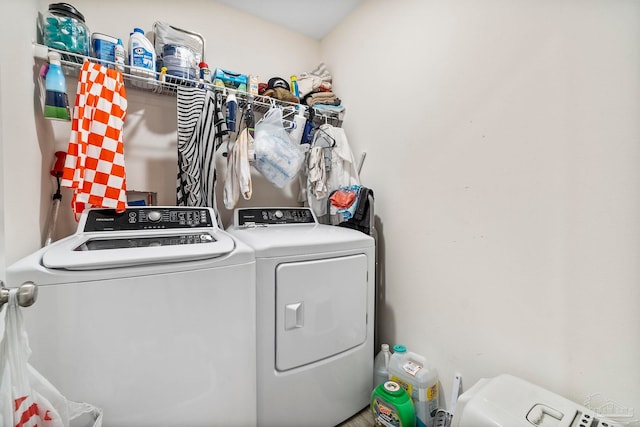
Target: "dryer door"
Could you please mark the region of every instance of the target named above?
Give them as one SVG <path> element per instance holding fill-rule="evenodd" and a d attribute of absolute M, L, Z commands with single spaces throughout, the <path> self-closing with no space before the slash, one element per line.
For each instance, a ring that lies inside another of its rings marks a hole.
<path fill-rule="evenodd" d="M 363 254 L 342 257 L 286 263 L 280 264 L 276 269 L 276 369 L 283 371 L 311 363 L 340 353 L 364 343 L 366 339 L 367 313 L 367 257 Z"/>

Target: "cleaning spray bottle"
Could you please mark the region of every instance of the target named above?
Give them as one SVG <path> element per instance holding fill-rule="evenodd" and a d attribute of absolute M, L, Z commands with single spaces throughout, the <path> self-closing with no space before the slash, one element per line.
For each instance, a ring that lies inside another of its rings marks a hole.
<path fill-rule="evenodd" d="M 125 52 L 124 47 L 120 38 L 119 37 L 117 43 L 114 48 L 115 68 L 122 73 L 125 71 Z"/>
<path fill-rule="evenodd" d="M 49 52 L 49 65 L 45 79 L 46 93 L 45 100 L 44 117 L 50 119 L 71 120 L 68 99 L 66 91 L 66 81 L 61 66 L 61 57 L 59 53 L 55 52 Z"/>

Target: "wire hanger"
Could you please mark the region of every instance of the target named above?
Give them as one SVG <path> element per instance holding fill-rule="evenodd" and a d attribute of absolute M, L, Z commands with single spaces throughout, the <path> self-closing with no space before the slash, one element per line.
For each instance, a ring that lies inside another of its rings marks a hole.
<path fill-rule="evenodd" d="M 334 137 L 333 137 L 321 126 L 315 131 L 323 134 L 325 134 L 320 136 L 323 138 L 329 139 L 330 143 L 328 146 L 330 148 L 334 148 L 336 144 L 336 141 Z M 315 143 L 314 141 L 314 145 L 316 145 Z"/>

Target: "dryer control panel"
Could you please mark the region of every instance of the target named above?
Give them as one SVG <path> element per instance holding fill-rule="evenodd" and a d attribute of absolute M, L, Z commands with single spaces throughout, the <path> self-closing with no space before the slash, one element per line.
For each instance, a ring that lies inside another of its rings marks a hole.
<path fill-rule="evenodd" d="M 315 216 L 310 208 L 243 208 L 235 210 L 235 225 L 238 227 L 262 226 L 271 225 L 296 224 L 312 224 L 317 223 Z"/>
<path fill-rule="evenodd" d="M 136 208 L 128 208 L 123 212 L 117 212 L 112 209 L 94 209 L 89 211 L 83 228 L 84 232 L 116 231 L 135 230 L 166 229 L 165 230 L 207 227 L 214 227 L 214 222 L 209 209 L 196 207 L 138 207 Z"/>

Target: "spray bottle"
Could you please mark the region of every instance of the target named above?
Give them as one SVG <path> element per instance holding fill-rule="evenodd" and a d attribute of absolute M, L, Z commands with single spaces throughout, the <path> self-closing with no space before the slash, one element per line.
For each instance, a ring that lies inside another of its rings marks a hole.
<path fill-rule="evenodd" d="M 61 66 L 61 57 L 59 53 L 55 52 L 49 52 L 49 65 L 45 79 L 46 93 L 45 100 L 44 117 L 50 119 L 70 120 L 71 119 L 67 94 L 66 91 L 66 81 Z"/>
<path fill-rule="evenodd" d="M 226 121 L 227 127 L 230 132 L 236 132 L 236 118 L 237 102 L 235 94 L 231 93 L 226 97 Z"/>
<path fill-rule="evenodd" d="M 114 47 L 115 69 L 123 73 L 125 69 L 125 52 L 124 47 L 120 38 L 119 38 L 115 47 Z"/>

